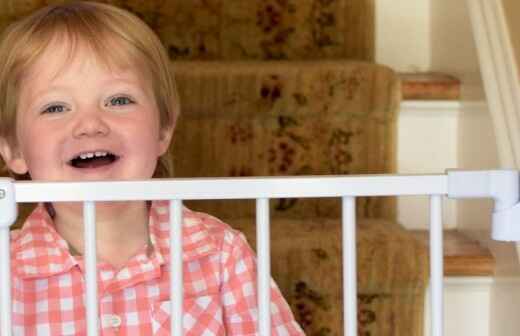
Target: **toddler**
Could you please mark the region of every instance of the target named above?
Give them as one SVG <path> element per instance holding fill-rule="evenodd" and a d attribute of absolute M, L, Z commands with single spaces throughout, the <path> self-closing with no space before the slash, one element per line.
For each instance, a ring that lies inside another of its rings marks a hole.
<path fill-rule="evenodd" d="M 19 179 L 58 181 L 119 180 L 138 180 L 167 176 L 171 170 L 168 151 L 179 110 L 179 103 L 168 57 L 156 35 L 134 15 L 112 6 L 90 2 L 74 2 L 44 8 L 10 26 L 4 33 L 0 42 L 0 153 L 9 171 Z M 98 303 L 101 335 L 168 335 L 170 330 L 169 253 L 169 219 L 167 202 L 97 202 Z M 86 331 L 84 296 L 83 221 L 81 203 L 39 204 L 19 230 L 13 232 L 11 241 L 13 318 L 13 335 L 84 335 Z M 208 215 L 183 209 L 184 327 L 185 335 L 257 335 L 256 265 L 254 254 L 241 235 L 222 222 Z M 303 335 L 277 287 L 273 283 L 271 309 L 272 335 Z"/>

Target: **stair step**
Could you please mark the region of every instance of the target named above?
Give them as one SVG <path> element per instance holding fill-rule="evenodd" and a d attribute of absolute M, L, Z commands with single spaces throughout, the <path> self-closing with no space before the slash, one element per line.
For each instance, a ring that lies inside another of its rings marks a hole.
<path fill-rule="evenodd" d="M 451 75 L 440 73 L 429 72 L 427 73 L 400 73 L 399 76 L 401 80 L 402 92 L 402 100 L 456 100 L 460 99 L 460 80 Z"/>
<path fill-rule="evenodd" d="M 456 230 L 446 230 L 444 233 L 443 249 L 444 253 L 444 274 L 447 276 L 490 276 L 494 275 L 495 269 L 495 261 L 490 251 L 486 247 L 482 246 L 479 242 L 468 237 L 462 233 Z M 422 242 L 425 246 L 429 247 L 429 232 L 425 230 L 412 230 L 411 233 L 415 235 L 418 240 Z"/>

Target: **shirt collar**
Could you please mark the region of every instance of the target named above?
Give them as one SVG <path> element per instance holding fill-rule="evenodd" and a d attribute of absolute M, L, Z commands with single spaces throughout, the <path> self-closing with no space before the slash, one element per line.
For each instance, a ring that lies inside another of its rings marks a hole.
<path fill-rule="evenodd" d="M 217 245 L 214 238 L 210 233 L 210 229 L 206 224 L 204 217 L 195 212 L 185 208 L 183 210 L 183 223 L 182 227 L 183 241 L 183 260 L 188 261 L 200 258 L 213 253 L 218 252 Z M 169 231 L 170 233 L 169 212 L 169 201 L 158 201 L 152 203 L 150 211 L 150 240 L 159 257 L 166 261 L 169 261 L 170 246 Z"/>
<path fill-rule="evenodd" d="M 67 243 L 55 229 L 53 221 L 41 203 L 36 208 L 26 220 L 21 230 L 13 235 L 11 250 L 12 270 L 22 278 L 42 278 L 69 271 L 73 267 L 79 264 L 78 258 L 71 255 Z M 217 252 L 217 245 L 204 221 L 203 217 L 184 207 L 183 212 L 183 261 L 190 261 Z M 149 222 L 150 239 L 154 252 L 149 255 L 156 257 L 161 265 L 170 261 L 169 233 L 170 229 L 169 220 L 169 201 L 158 201 L 151 204 Z"/>
<path fill-rule="evenodd" d="M 78 264 L 78 261 L 69 252 L 67 243 L 56 231 L 51 218 L 43 205 L 39 204 L 26 220 L 22 228 L 12 243 L 11 251 L 12 255 L 11 259 L 13 263 L 12 267 L 14 272 L 24 278 L 41 277 L 45 277 L 64 272 Z"/>

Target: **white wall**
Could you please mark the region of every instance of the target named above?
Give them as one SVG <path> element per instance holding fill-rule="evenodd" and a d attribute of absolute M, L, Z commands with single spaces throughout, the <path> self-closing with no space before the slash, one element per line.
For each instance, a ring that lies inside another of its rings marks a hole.
<path fill-rule="evenodd" d="M 375 58 L 378 63 L 389 65 L 394 69 L 401 72 L 409 72 L 426 71 L 430 69 L 431 58 L 430 47 L 430 0 L 375 0 L 375 5 L 376 11 L 375 15 L 376 25 L 375 33 L 376 37 Z"/>
<path fill-rule="evenodd" d="M 502 0 L 506 14 L 508 14 L 507 20 L 511 34 L 511 39 L 516 52 L 517 60 L 517 64 L 520 64 L 520 20 L 518 20 L 518 15 L 520 15 L 520 2 L 517 0 Z"/>
<path fill-rule="evenodd" d="M 456 75 L 462 81 L 461 104 L 457 134 L 457 146 L 458 150 L 457 167 L 463 169 L 495 169 L 500 167 L 497 154 L 496 142 L 492 120 L 486 104 L 486 100 L 480 75 L 480 67 L 468 12 L 465 1 L 435 0 L 432 4 L 431 20 L 432 30 L 431 38 L 432 70 Z M 487 235 L 490 227 L 490 220 L 491 202 L 484 200 L 459 201 L 457 227 L 464 231 L 477 234 L 482 231 Z"/>
<path fill-rule="evenodd" d="M 458 127 L 460 115 L 460 102 L 446 101 L 437 101 L 433 102 L 421 101 L 406 101 L 401 104 L 401 108 L 398 119 L 397 141 L 398 145 L 397 156 L 397 171 L 401 174 L 443 174 L 446 169 L 458 167 L 458 158 L 457 144 L 458 138 Z M 429 229 L 429 197 L 423 197 L 411 196 L 409 197 L 399 197 L 397 204 L 397 214 L 399 222 L 408 229 Z M 457 221 L 457 215 L 456 202 L 445 199 L 443 205 L 443 224 L 446 229 L 452 229 L 456 227 Z"/>
<path fill-rule="evenodd" d="M 479 336 L 502 335 L 500 334 L 490 334 L 490 317 L 488 313 L 488 308 L 490 305 L 491 289 L 493 284 L 493 280 L 487 277 L 450 277 L 444 279 L 444 336 L 457 336 L 464 335 Z M 425 310 L 424 336 L 431 336 L 431 299 L 429 291 L 426 295 Z"/>
<path fill-rule="evenodd" d="M 383 0 L 378 0 L 376 10 L 376 33 L 376 61 L 390 66 L 398 71 L 429 71 L 450 73 L 458 77 L 462 82 L 462 100 L 455 106 L 441 102 L 404 104 L 400 114 L 398 128 L 398 173 L 441 173 L 448 168 L 479 169 L 490 169 L 499 167 L 492 124 L 482 88 L 479 65 L 468 14 L 464 1 L 440 0 L 402 0 L 398 2 Z M 490 202 L 486 201 L 456 202 L 445 202 L 444 227 L 479 231 L 490 226 L 489 216 Z M 424 215 L 428 208 L 427 201 L 409 198 L 401 198 L 398 203 L 399 220 L 407 227 L 425 229 L 427 225 L 424 220 Z"/>
<path fill-rule="evenodd" d="M 499 167 L 492 121 L 486 105 L 481 79 L 478 59 L 467 9 L 464 0 L 401 0 L 397 2 L 388 0 L 376 0 L 376 62 L 388 65 L 398 71 L 411 71 L 422 72 L 429 71 L 450 73 L 458 77 L 462 82 L 462 99 L 456 112 L 451 108 L 445 109 L 442 104 L 428 108 L 423 112 L 409 106 L 401 110 L 398 135 L 398 172 L 403 173 L 438 173 L 447 168 L 478 169 L 490 169 Z M 489 228 L 489 201 L 471 201 L 453 206 L 447 204 L 449 213 L 446 218 L 446 228 L 457 227 L 466 230 L 481 230 Z M 412 228 L 424 226 L 419 219 L 425 207 L 401 200 L 397 208 L 404 223 L 411 223 Z"/>
<path fill-rule="evenodd" d="M 431 33 L 430 38 L 432 58 L 431 59 L 431 69 L 435 71 L 447 72 L 461 76 L 466 76 L 470 73 L 473 78 L 475 73 L 479 74 L 479 64 L 468 13 L 464 0 L 431 0 Z M 478 76 L 475 80 L 479 80 Z"/>
<path fill-rule="evenodd" d="M 376 63 L 388 65 L 399 72 L 412 72 L 443 71 L 460 74 L 474 73 L 478 68 L 478 62 L 473 41 L 471 29 L 464 0 L 375 0 L 376 8 L 375 19 L 376 23 L 375 50 Z M 518 0 L 505 0 L 517 4 Z"/>

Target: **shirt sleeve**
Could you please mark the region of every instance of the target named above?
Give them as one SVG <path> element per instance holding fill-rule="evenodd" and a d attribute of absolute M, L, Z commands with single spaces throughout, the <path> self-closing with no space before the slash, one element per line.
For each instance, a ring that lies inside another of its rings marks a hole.
<path fill-rule="evenodd" d="M 254 253 L 242 235 L 237 234 L 233 234 L 227 239 L 230 244 L 229 254 L 224 262 L 222 277 L 222 287 L 221 292 L 224 309 L 224 322 L 226 329 L 227 335 L 258 335 L 258 322 L 256 270 L 256 259 Z M 275 282 L 271 279 L 271 335 L 304 335 L 302 330 L 295 320 L 289 306 L 283 297 Z"/>

